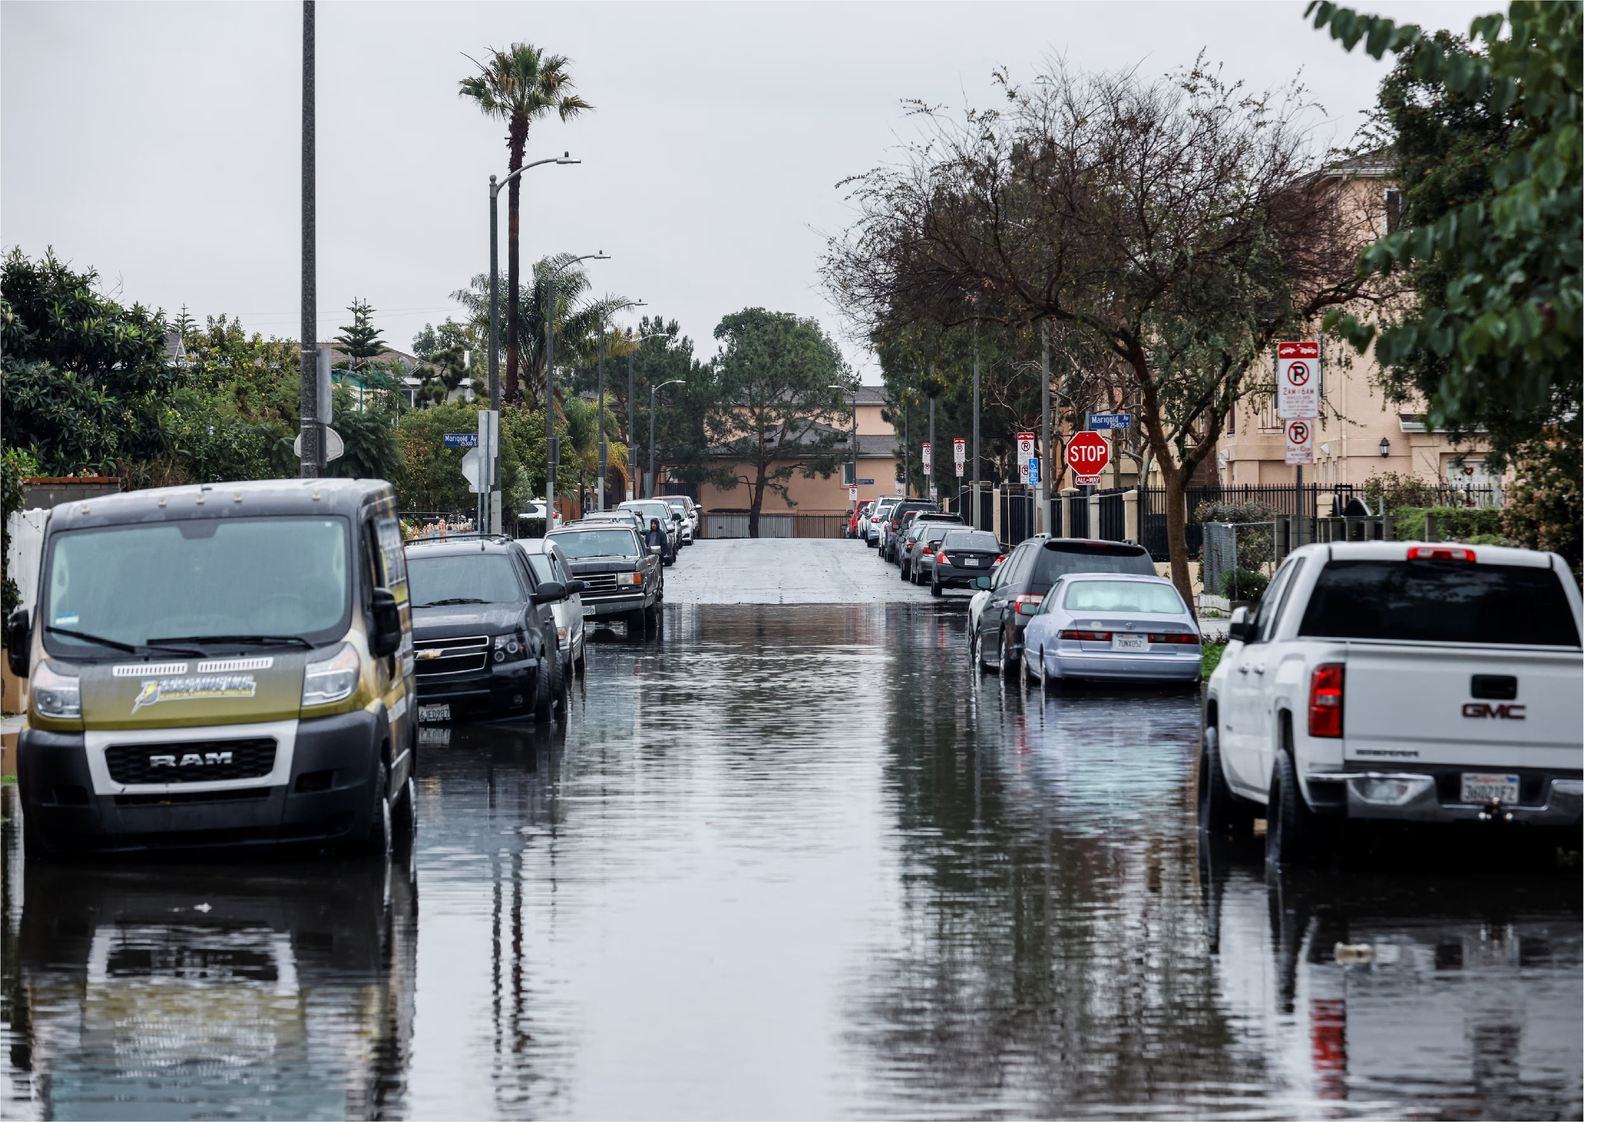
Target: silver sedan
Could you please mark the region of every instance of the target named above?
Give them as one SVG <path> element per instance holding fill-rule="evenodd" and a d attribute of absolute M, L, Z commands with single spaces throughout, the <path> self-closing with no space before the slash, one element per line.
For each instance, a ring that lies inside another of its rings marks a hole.
<path fill-rule="evenodd" d="M 1197 683 L 1201 674 L 1201 640 L 1199 630 L 1170 581 L 1163 578 L 1115 574 L 1064 575 L 1056 581 L 1024 631 L 1024 660 L 1028 673 L 1045 681 L 1064 678 L 1133 683 Z"/>

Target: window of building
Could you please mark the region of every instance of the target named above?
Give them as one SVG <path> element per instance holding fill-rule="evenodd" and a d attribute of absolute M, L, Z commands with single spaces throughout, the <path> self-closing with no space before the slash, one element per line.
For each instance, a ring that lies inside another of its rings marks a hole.
<path fill-rule="evenodd" d="M 1235 435 L 1237 426 L 1237 403 L 1230 405 L 1227 417 L 1226 431 L 1228 435 Z"/>
<path fill-rule="evenodd" d="M 1400 229 L 1402 214 L 1402 195 L 1399 189 L 1390 188 L 1385 190 L 1384 196 L 1385 204 L 1386 234 L 1394 234 Z"/>

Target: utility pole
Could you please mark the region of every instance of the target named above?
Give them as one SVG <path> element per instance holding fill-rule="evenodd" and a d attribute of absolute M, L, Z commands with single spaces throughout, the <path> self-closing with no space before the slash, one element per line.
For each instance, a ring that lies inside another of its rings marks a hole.
<path fill-rule="evenodd" d="M 628 451 L 628 476 L 626 484 L 626 492 L 627 500 L 632 501 L 636 496 L 636 476 L 637 460 L 634 436 L 634 351 L 630 351 L 628 358 L 628 396 L 627 405 L 628 427 L 627 441 Z"/>
<path fill-rule="evenodd" d="M 979 437 L 980 433 L 980 402 L 978 344 L 978 330 L 974 322 L 972 335 L 972 445 L 968 457 L 973 466 L 973 474 L 971 496 L 972 527 L 976 528 L 981 526 L 981 516 L 978 509 L 979 497 L 979 484 L 981 473 L 981 463 Z"/>
<path fill-rule="evenodd" d="M 300 387 L 301 474 L 304 479 L 322 476 L 324 462 L 322 432 L 318 417 L 317 325 L 316 317 L 315 128 L 315 17 L 314 0 L 303 0 L 302 99 L 302 241 Z"/>
<path fill-rule="evenodd" d="M 501 388 L 499 368 L 499 313 L 497 199 L 499 188 L 496 176 L 491 174 L 489 178 L 490 230 L 490 267 L 489 272 L 490 294 L 490 324 L 488 344 L 490 409 L 496 416 L 501 406 Z M 497 455 L 487 464 L 490 476 L 490 492 L 498 492 L 500 488 L 499 459 Z M 491 450 L 487 447 L 480 449 L 479 456 L 488 458 Z M 489 528 L 497 533 L 500 527 L 491 524 Z M 550 524 L 547 508 L 547 530 Z M 478 528 L 484 528 L 481 521 Z"/>
<path fill-rule="evenodd" d="M 935 396 L 930 394 L 929 403 L 929 438 L 929 469 L 928 478 L 929 496 L 931 499 L 936 488 L 936 470 L 937 448 L 935 425 Z"/>
<path fill-rule="evenodd" d="M 553 336 L 554 332 L 554 287 L 555 271 L 553 270 L 545 277 L 545 301 L 547 308 L 545 395 L 547 450 L 546 517 L 546 533 L 555 526 L 555 490 L 559 459 L 559 441 L 555 433 L 553 384 L 554 366 Z"/>
<path fill-rule="evenodd" d="M 597 469 L 596 512 L 600 513 L 605 511 L 605 482 L 608 459 L 608 445 L 606 441 L 604 421 L 605 403 L 605 387 L 603 370 L 606 324 L 602 322 L 599 338 L 597 418 Z"/>
<path fill-rule="evenodd" d="M 1040 320 L 1041 361 L 1041 428 L 1036 449 L 1039 458 L 1040 498 L 1040 519 L 1036 525 L 1036 531 L 1048 535 L 1053 531 L 1050 524 L 1051 484 L 1051 459 L 1052 449 L 1050 399 L 1050 357 L 1048 331 L 1048 321 Z"/>

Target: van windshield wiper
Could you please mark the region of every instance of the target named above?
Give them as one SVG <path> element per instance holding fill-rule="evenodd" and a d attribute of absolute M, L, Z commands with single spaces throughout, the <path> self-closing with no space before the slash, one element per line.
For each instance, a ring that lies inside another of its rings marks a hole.
<path fill-rule="evenodd" d="M 57 634 L 133 654 L 137 654 L 145 650 L 153 650 L 188 655 L 202 655 L 203 652 L 185 648 L 163 646 L 155 642 L 139 645 L 131 644 L 90 633 L 47 625 L 45 630 L 50 633 Z"/>
<path fill-rule="evenodd" d="M 441 606 L 465 604 L 486 604 L 491 602 L 480 598 L 464 597 L 457 597 L 436 600 L 414 606 L 421 608 L 436 606 Z"/>
<path fill-rule="evenodd" d="M 294 635 L 254 635 L 242 634 L 232 635 L 199 635 L 176 637 L 164 637 L 160 639 L 152 639 L 150 645 L 169 642 L 176 643 L 221 643 L 280 644 L 297 645 L 307 649 L 312 649 L 314 645 L 304 638 Z"/>

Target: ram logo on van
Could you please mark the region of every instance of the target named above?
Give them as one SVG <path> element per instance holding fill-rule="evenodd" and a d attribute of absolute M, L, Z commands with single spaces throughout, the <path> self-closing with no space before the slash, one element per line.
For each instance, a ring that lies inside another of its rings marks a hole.
<path fill-rule="evenodd" d="M 232 764 L 234 754 L 230 751 L 220 751 L 218 752 L 194 753 L 185 753 L 180 757 L 175 754 L 154 754 L 149 757 L 149 766 L 153 768 L 158 767 L 183 767 Z"/>
<path fill-rule="evenodd" d="M 1493 705 L 1481 702 L 1470 702 L 1462 704 L 1462 716 L 1466 718 L 1481 719 L 1525 720 L 1525 704 L 1503 704 Z"/>

